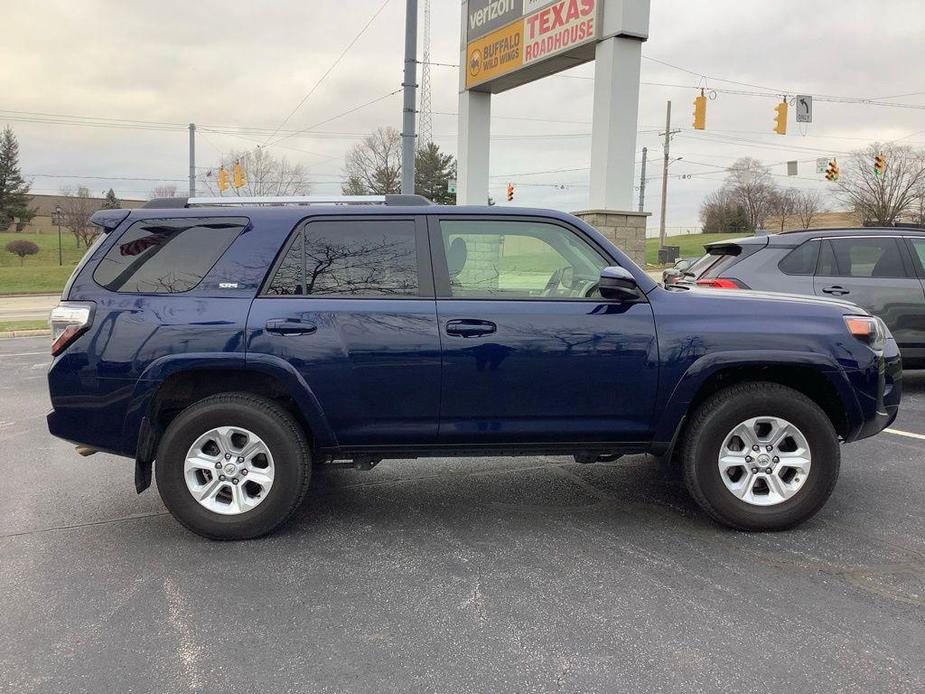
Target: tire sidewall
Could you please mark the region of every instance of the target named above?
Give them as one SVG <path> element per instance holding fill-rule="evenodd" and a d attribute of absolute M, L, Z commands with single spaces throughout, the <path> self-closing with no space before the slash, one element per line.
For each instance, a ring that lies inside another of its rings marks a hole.
<path fill-rule="evenodd" d="M 272 412 L 229 399 L 214 402 L 204 401 L 186 409 L 171 423 L 159 444 L 155 470 L 159 493 L 169 511 L 188 528 L 199 534 L 215 539 L 239 539 L 258 536 L 269 532 L 286 518 L 301 495 L 310 466 L 301 464 L 305 453 L 303 442 L 296 439 L 289 427 L 283 426 L 278 417 L 289 415 L 281 410 L 274 417 Z M 267 497 L 253 509 L 239 515 L 225 515 L 211 511 L 200 504 L 189 491 L 184 476 L 184 463 L 190 447 L 205 431 L 221 426 L 237 426 L 251 431 L 263 440 L 272 455 L 274 467 L 274 481 Z"/>
<path fill-rule="evenodd" d="M 771 388 L 765 395 L 758 391 L 734 396 L 719 403 L 693 437 L 685 464 L 691 469 L 687 472 L 716 514 L 731 525 L 748 529 L 783 529 L 799 523 L 813 515 L 827 500 L 838 477 L 840 458 L 839 442 L 828 418 L 815 404 L 792 391 L 782 388 Z M 736 497 L 723 482 L 718 463 L 719 452 L 726 438 L 735 426 L 752 417 L 773 416 L 787 420 L 801 431 L 807 440 L 811 455 L 810 471 L 801 489 L 790 499 L 772 506 L 761 506 L 750 504 Z"/>

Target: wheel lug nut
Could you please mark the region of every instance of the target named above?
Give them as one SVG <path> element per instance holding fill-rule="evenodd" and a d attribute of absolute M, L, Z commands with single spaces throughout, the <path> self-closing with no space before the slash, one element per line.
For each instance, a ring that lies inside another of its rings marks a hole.
<path fill-rule="evenodd" d="M 232 480 L 232 484 L 235 485 L 237 485 L 239 481 L 237 478 L 233 478 Z"/>
<path fill-rule="evenodd" d="M 758 472 L 759 469 L 757 467 L 753 467 L 752 466 L 751 471 L 753 474 Z"/>
<path fill-rule="evenodd" d="M 778 464 L 780 460 L 778 456 L 775 456 L 772 458 L 772 462 L 776 464 L 777 462 Z"/>
<path fill-rule="evenodd" d="M 225 481 L 226 480 L 226 476 L 222 474 L 222 475 L 219 476 L 219 480 L 221 481 Z"/>
<path fill-rule="evenodd" d="M 225 457 L 226 460 L 230 460 L 231 456 L 232 457 L 230 453 L 226 453 L 224 457 Z"/>
<path fill-rule="evenodd" d="M 222 465 L 219 461 L 219 463 L 216 463 L 215 466 L 216 469 L 222 469 Z"/>
<path fill-rule="evenodd" d="M 767 467 L 765 470 L 765 473 L 768 474 L 772 474 L 772 469 L 771 467 Z"/>
<path fill-rule="evenodd" d="M 747 456 L 746 455 L 745 460 L 747 463 L 751 463 L 753 459 L 751 456 Z"/>
<path fill-rule="evenodd" d="M 759 447 L 756 443 L 754 446 L 753 444 L 752 450 L 757 452 L 758 451 L 761 449 Z"/>
<path fill-rule="evenodd" d="M 245 469 L 244 468 L 241 472 L 242 477 L 243 476 L 246 476 L 248 473 L 249 472 Z"/>
<path fill-rule="evenodd" d="M 238 457 L 237 461 L 240 465 L 240 463 L 244 463 L 244 458 L 242 457 Z"/>
<path fill-rule="evenodd" d="M 773 450 L 773 446 L 769 445 L 766 446 L 766 451 L 769 452 Z"/>

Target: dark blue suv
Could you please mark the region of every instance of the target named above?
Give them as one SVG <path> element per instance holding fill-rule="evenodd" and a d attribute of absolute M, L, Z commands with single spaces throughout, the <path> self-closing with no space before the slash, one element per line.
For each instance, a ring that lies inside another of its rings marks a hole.
<path fill-rule="evenodd" d="M 321 202 L 314 199 L 204 199 L 153 201 L 143 209 L 99 211 L 93 221 L 105 231 L 77 267 L 52 315 L 54 360 L 49 371 L 49 430 L 87 454 L 100 450 L 135 458 L 137 491 L 148 488 L 154 468 L 160 494 L 171 513 L 189 529 L 213 539 L 240 539 L 266 534 L 288 518 L 304 497 L 314 465 L 333 464 L 370 468 L 383 459 L 440 456 L 569 454 L 584 463 L 645 451 L 679 467 L 692 495 L 714 519 L 740 529 L 777 529 L 800 523 L 821 508 L 837 482 L 840 443 L 874 435 L 894 420 L 901 395 L 901 366 L 896 344 L 882 321 L 849 302 L 772 294 L 661 288 L 602 235 L 571 215 L 548 210 L 435 206 L 413 195 Z"/>

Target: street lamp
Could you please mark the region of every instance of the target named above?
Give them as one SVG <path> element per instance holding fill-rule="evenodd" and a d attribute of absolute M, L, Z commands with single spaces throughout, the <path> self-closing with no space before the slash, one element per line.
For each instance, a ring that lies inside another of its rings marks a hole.
<path fill-rule="evenodd" d="M 53 219 L 53 223 L 57 226 L 59 246 L 59 266 L 63 266 L 62 241 L 62 234 L 61 230 L 62 220 L 62 210 L 60 205 L 56 205 Z"/>

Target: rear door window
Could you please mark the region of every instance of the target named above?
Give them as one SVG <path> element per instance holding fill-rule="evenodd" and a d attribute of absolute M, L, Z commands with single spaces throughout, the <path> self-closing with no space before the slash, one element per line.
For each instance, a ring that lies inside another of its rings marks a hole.
<path fill-rule="evenodd" d="M 107 290 L 123 293 L 145 293 L 168 294 L 187 292 L 198 285 L 248 223 L 248 219 L 242 217 L 164 218 L 140 220 L 131 225 L 108 251 L 95 270 L 93 276 L 95 281 Z"/>
<path fill-rule="evenodd" d="M 304 296 L 364 298 L 419 296 L 417 234 L 414 219 L 380 219 L 372 220 L 317 220 L 309 222 L 297 232 L 263 293 L 272 296 Z"/>
<path fill-rule="evenodd" d="M 907 276 L 899 246 L 895 238 L 836 238 L 829 241 L 831 246 L 839 276 L 857 278 L 894 278 Z"/>

